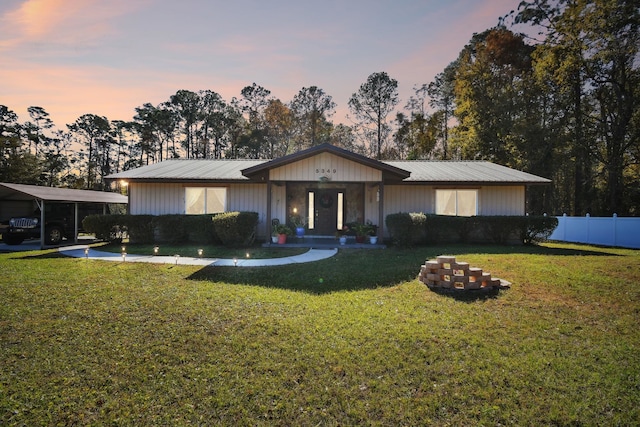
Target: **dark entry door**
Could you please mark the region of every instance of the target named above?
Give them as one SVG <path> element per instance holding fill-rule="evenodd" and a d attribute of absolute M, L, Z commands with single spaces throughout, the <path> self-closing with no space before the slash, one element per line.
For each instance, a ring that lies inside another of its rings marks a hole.
<path fill-rule="evenodd" d="M 342 216 L 344 191 L 337 189 L 325 189 L 321 190 L 315 190 L 314 199 L 315 225 L 315 235 L 334 235 L 339 225 L 342 221 Z"/>

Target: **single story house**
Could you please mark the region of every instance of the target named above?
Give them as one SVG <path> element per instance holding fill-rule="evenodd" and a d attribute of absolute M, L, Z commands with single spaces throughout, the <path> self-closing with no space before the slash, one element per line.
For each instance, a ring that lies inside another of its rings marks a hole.
<path fill-rule="evenodd" d="M 199 214 L 232 211 L 251 211 L 259 213 L 258 237 L 267 238 L 271 231 L 272 220 L 277 219 L 283 224 L 295 213 L 306 219 L 308 235 L 332 236 L 346 224 L 352 222 L 369 222 L 378 226 L 379 237 L 385 236 L 384 219 L 389 213 L 416 212 L 463 216 L 482 215 L 525 215 L 525 193 L 528 185 L 549 184 L 548 179 L 484 161 L 379 161 L 327 144 L 323 144 L 273 160 L 206 160 L 173 159 L 110 175 L 106 179 L 127 182 L 129 200 L 128 209 L 131 214 Z"/>

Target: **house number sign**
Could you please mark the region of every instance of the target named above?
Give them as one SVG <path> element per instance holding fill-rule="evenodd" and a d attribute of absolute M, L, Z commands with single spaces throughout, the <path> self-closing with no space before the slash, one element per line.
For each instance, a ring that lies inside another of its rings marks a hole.
<path fill-rule="evenodd" d="M 334 169 L 329 168 L 323 169 L 325 168 L 316 168 L 315 171 L 317 173 L 323 173 L 335 174 L 337 171 L 337 169 L 333 168 Z"/>

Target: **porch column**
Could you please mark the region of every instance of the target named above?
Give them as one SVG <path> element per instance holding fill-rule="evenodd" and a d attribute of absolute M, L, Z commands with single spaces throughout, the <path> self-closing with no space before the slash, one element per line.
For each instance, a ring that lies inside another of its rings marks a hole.
<path fill-rule="evenodd" d="M 269 178 L 267 181 L 267 197 L 266 228 L 266 242 L 269 243 L 272 232 L 272 226 L 271 222 L 272 210 L 271 206 L 272 204 L 272 184 Z"/>
<path fill-rule="evenodd" d="M 384 238 L 384 186 L 383 182 L 379 182 L 379 199 L 378 206 L 379 210 L 378 227 L 378 241 L 383 244 Z"/>

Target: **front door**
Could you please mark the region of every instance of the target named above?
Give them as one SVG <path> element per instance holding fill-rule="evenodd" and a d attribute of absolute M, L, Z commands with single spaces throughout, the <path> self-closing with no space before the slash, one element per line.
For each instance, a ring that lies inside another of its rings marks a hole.
<path fill-rule="evenodd" d="M 313 229 L 313 234 L 318 235 L 334 235 L 338 229 L 341 229 L 343 225 L 344 199 L 344 190 L 336 189 L 315 189 L 308 191 L 308 197 L 309 207 L 313 206 L 313 224 L 310 224 L 310 233 Z"/>

